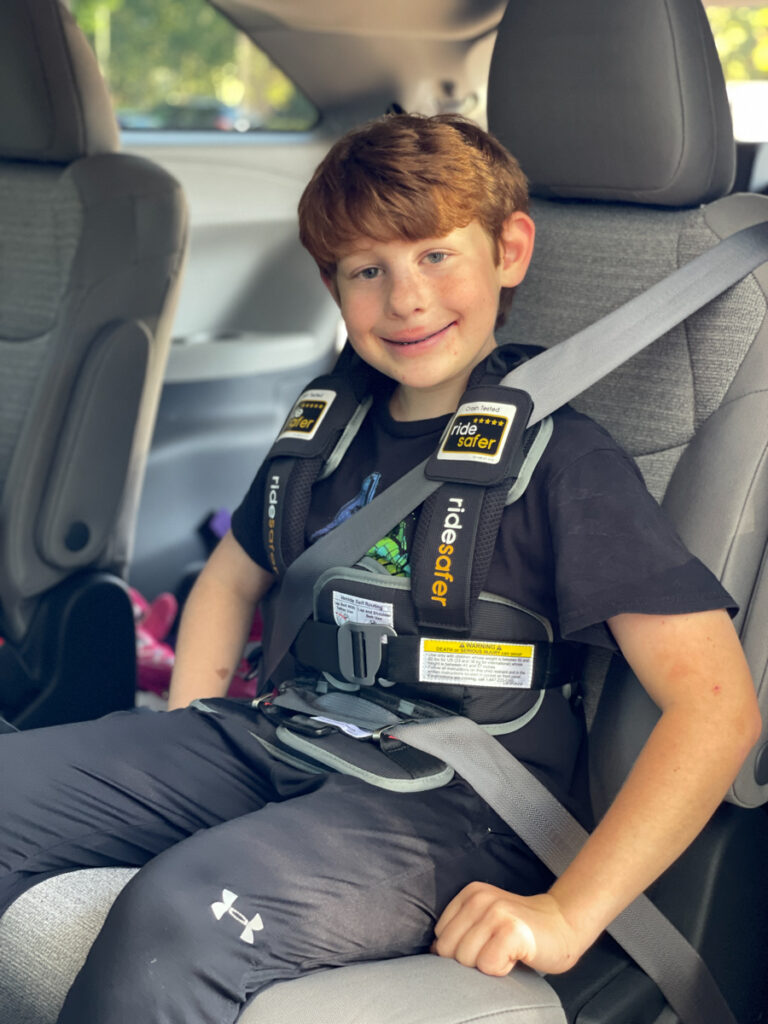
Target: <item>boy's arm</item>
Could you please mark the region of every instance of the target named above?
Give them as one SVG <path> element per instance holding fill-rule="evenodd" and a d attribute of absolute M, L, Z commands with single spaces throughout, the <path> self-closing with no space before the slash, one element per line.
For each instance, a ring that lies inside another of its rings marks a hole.
<path fill-rule="evenodd" d="M 275 578 L 251 559 L 229 531 L 215 548 L 190 593 L 182 617 L 169 695 L 169 710 L 187 705 L 195 698 L 222 696 L 226 693 L 232 676 L 240 660 L 257 605 Z"/>
<path fill-rule="evenodd" d="M 518 960 L 544 972 L 557 973 L 570 968 L 610 922 L 678 857 L 703 827 L 721 801 L 760 732 L 760 716 L 752 681 L 738 638 L 725 610 L 672 616 L 621 614 L 608 623 L 626 659 L 662 713 L 617 797 L 579 854 L 546 894 L 524 898 L 483 883 L 474 883 L 461 891 L 447 907 L 436 926 L 434 951 L 489 974 L 506 974 Z"/>

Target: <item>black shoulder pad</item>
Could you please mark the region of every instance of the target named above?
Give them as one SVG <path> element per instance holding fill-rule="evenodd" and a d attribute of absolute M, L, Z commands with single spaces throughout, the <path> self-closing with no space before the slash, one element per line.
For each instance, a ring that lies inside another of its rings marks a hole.
<path fill-rule="evenodd" d="M 426 468 L 426 475 L 429 479 L 491 486 L 516 477 L 523 459 L 523 437 L 533 406 L 532 401 L 526 392 L 498 385 L 469 387 L 462 397 L 458 408 L 446 428 L 437 451 L 430 459 Z"/>
<path fill-rule="evenodd" d="M 268 458 L 288 456 L 306 458 L 324 455 L 335 445 L 339 435 L 357 407 L 359 401 L 343 377 L 327 374 L 311 381 L 298 397 L 283 425 Z"/>

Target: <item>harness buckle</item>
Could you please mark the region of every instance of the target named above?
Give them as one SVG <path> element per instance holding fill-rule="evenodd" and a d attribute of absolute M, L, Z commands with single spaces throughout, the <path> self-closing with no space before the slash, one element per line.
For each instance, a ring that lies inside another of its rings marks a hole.
<path fill-rule="evenodd" d="M 388 636 L 397 636 L 396 631 L 388 625 L 376 623 L 358 623 L 347 621 L 338 627 L 337 638 L 338 660 L 341 673 L 345 680 L 359 685 L 373 686 L 382 660 L 382 647 Z"/>

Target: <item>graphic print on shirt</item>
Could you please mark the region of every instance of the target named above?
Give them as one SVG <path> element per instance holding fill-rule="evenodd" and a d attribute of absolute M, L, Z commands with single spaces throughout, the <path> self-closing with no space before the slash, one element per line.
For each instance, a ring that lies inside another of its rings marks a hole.
<path fill-rule="evenodd" d="M 386 568 L 391 575 L 402 576 L 410 576 L 410 566 L 407 548 L 406 529 L 405 521 L 400 521 L 387 535 L 371 547 L 367 553 L 369 557 L 373 558 Z M 373 472 L 364 478 L 359 492 L 354 498 L 343 504 L 331 521 L 311 534 L 309 541 L 313 543 L 345 521 L 356 511 L 370 503 L 375 496 L 381 477 L 381 473 Z"/>
<path fill-rule="evenodd" d="M 310 535 L 309 539 L 310 545 L 351 517 L 354 512 L 370 503 L 374 496 L 381 478 L 381 473 L 373 472 L 364 478 L 359 492 L 354 498 L 342 505 L 338 512 L 328 524 L 320 528 Z"/>
<path fill-rule="evenodd" d="M 406 530 L 406 522 L 401 520 L 399 524 L 390 531 L 388 535 L 371 547 L 367 553 L 369 557 L 373 558 L 386 568 L 391 575 L 398 576 L 410 576 L 410 564 L 407 547 Z"/>

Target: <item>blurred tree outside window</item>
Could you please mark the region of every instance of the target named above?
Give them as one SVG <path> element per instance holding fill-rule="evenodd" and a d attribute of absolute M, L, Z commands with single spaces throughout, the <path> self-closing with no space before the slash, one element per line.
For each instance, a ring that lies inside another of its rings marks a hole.
<path fill-rule="evenodd" d="M 305 131 L 317 122 L 317 110 L 259 48 L 204 0 L 71 0 L 72 13 L 89 39 L 109 87 L 119 123 L 124 130 Z"/>
<path fill-rule="evenodd" d="M 734 135 L 741 141 L 768 142 L 768 6 L 732 2 L 705 6 L 726 80 L 734 125 Z"/>

